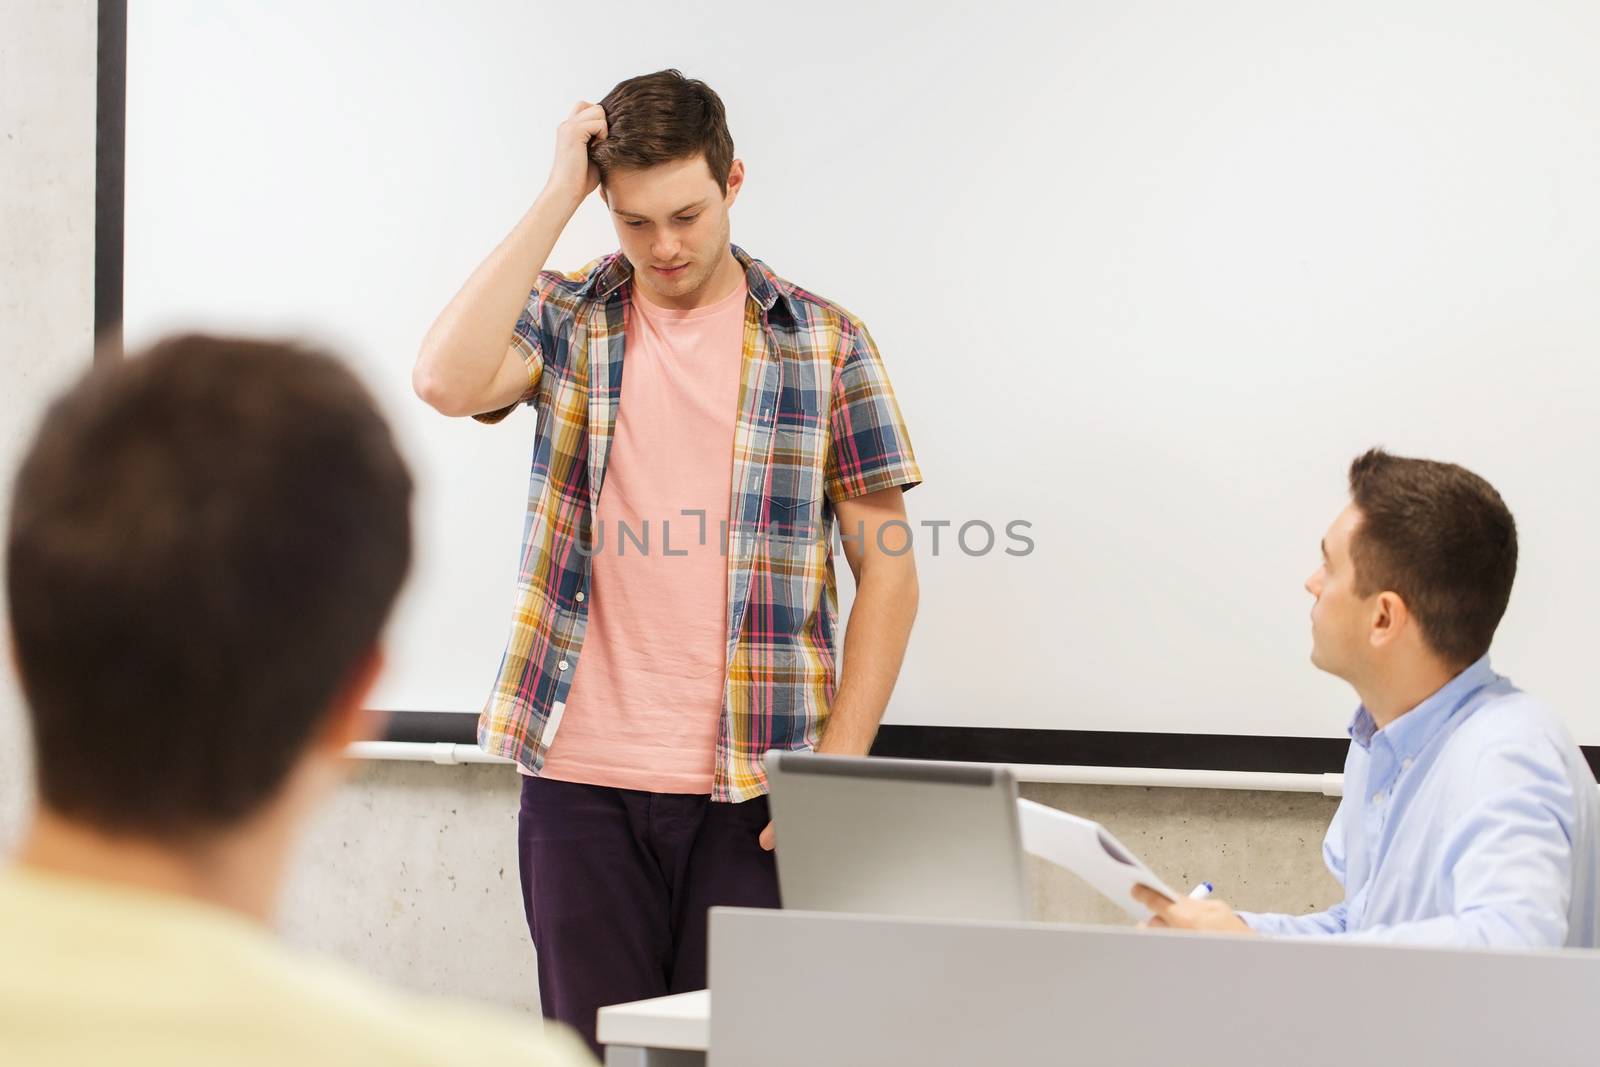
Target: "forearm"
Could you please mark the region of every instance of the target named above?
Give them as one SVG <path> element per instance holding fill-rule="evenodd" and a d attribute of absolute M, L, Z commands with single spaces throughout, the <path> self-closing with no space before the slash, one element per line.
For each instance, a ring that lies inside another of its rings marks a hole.
<path fill-rule="evenodd" d="M 1334 937 L 1345 941 L 1419 946 L 1521 949 L 1560 948 L 1564 945 L 1567 927 L 1565 914 L 1529 909 L 1480 909 L 1457 914 L 1443 915 L 1415 921 L 1373 926 L 1350 933 L 1342 923 L 1325 923 L 1328 913 L 1304 917 L 1241 915 L 1259 933 L 1284 937 Z"/>
<path fill-rule="evenodd" d="M 1455 912 L 1416 920 L 1372 925 L 1350 931 L 1343 901 L 1326 912 L 1303 916 L 1239 913 L 1248 926 L 1262 934 L 1281 937 L 1334 937 L 1344 940 L 1396 944 L 1512 948 L 1558 948 L 1564 946 L 1568 930 L 1565 896 L 1558 890 L 1541 893 L 1531 887 L 1519 886 L 1484 895 L 1481 899 L 1458 901 Z M 1553 878 L 1547 884 L 1554 887 L 1564 884 Z"/>
<path fill-rule="evenodd" d="M 902 557 L 883 560 L 862 575 L 847 623 L 841 674 L 833 704 L 817 750 L 833 754 L 864 755 L 869 751 L 902 665 L 918 604 L 918 582 L 914 562 L 909 553 Z"/>
<path fill-rule="evenodd" d="M 1281 937 L 1344 935 L 1346 928 L 1345 905 L 1341 903 L 1328 911 L 1304 915 L 1238 912 L 1239 917 L 1253 930 L 1263 935 Z"/>
<path fill-rule="evenodd" d="M 1519 949 L 1554 949 L 1564 947 L 1567 930 L 1566 915 L 1548 911 L 1520 910 L 1497 911 L 1482 910 L 1412 922 L 1372 927 L 1347 936 L 1348 940 L 1379 943 L 1431 946 Z"/>
<path fill-rule="evenodd" d="M 582 199 L 572 194 L 546 190 L 494 251 L 483 261 L 433 323 L 424 338 L 412 377 L 417 394 L 440 410 L 460 409 L 490 386 L 504 360 L 518 319 L 555 244 Z"/>

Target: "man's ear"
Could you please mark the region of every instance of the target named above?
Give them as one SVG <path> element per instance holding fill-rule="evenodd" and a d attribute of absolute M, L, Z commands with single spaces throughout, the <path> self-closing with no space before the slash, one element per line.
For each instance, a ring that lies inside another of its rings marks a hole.
<path fill-rule="evenodd" d="M 1391 591 L 1385 591 L 1376 595 L 1369 633 L 1369 640 L 1375 649 L 1385 647 L 1399 639 L 1411 623 L 1409 610 L 1399 595 Z"/>
<path fill-rule="evenodd" d="M 386 712 L 368 710 L 369 698 L 386 661 L 381 648 L 375 646 L 358 663 L 330 706 L 324 727 L 317 741 L 318 748 L 337 758 L 352 742 L 380 739 L 389 716 Z"/>
<path fill-rule="evenodd" d="M 745 166 L 742 160 L 736 159 L 731 162 L 727 180 L 727 190 L 725 196 L 725 205 L 731 207 L 737 198 L 746 177 Z"/>

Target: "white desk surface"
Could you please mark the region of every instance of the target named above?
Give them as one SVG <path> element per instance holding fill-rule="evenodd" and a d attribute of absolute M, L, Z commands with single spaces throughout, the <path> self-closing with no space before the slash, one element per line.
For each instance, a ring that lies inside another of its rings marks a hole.
<path fill-rule="evenodd" d="M 597 1037 L 600 1044 L 702 1051 L 708 1050 L 710 1034 L 710 991 L 703 990 L 602 1008 L 599 1013 Z"/>

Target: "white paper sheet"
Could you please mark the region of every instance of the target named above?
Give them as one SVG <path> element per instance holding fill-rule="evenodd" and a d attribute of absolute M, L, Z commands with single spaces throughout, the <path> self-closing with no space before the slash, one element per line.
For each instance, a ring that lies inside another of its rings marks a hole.
<path fill-rule="evenodd" d="M 1029 853 L 1071 871 L 1135 918 L 1146 920 L 1152 913 L 1131 896 L 1134 885 L 1145 885 L 1176 901 L 1179 896 L 1100 824 L 1020 797 L 1018 803 L 1023 848 Z"/>

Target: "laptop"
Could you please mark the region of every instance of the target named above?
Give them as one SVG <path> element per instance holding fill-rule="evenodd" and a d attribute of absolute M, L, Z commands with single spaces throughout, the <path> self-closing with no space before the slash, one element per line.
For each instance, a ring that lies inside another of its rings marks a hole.
<path fill-rule="evenodd" d="M 785 909 L 967 919 L 1024 920 L 1030 916 L 1014 777 L 1004 768 L 984 765 L 821 755 L 808 752 L 769 752 L 766 757 L 780 891 Z"/>

